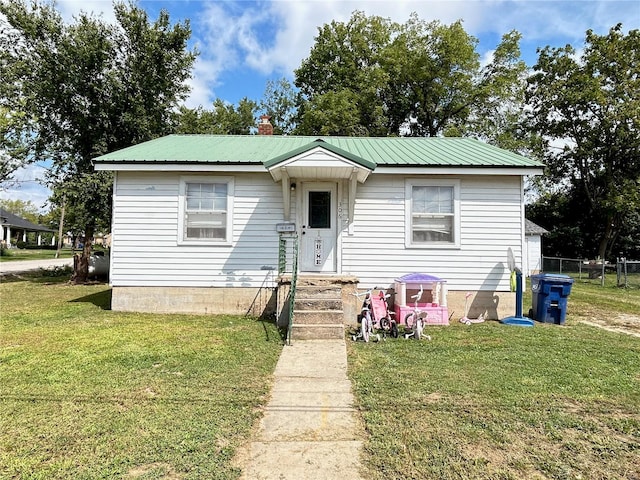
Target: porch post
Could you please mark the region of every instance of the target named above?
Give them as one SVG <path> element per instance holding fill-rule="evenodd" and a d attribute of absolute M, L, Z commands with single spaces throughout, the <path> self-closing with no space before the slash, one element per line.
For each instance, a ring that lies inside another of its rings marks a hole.
<path fill-rule="evenodd" d="M 353 235 L 354 231 L 354 220 L 355 206 L 355 202 L 357 187 L 357 169 L 354 168 L 350 177 L 349 190 L 349 210 L 348 227 L 348 231 L 349 235 Z"/>
<path fill-rule="evenodd" d="M 37 240 L 37 245 L 40 246 L 41 244 L 42 238 L 42 234 L 40 233 L 38 233 Z"/>
<path fill-rule="evenodd" d="M 6 242 L 7 248 L 11 248 L 11 226 L 8 225 L 7 228 L 7 235 Z"/>
<path fill-rule="evenodd" d="M 284 220 L 290 221 L 290 210 L 291 212 L 290 204 L 291 200 L 290 179 L 286 170 L 282 167 L 282 180 L 281 178 L 283 200 Z"/>

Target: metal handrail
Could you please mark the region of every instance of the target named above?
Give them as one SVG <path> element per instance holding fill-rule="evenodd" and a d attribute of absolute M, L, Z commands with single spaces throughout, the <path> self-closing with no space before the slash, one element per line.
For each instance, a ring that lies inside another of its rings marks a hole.
<path fill-rule="evenodd" d="M 267 288 L 273 289 L 273 285 L 272 287 L 268 287 L 269 282 L 273 283 L 273 267 L 269 267 L 265 270 L 268 270 L 266 275 L 256 293 L 252 302 L 245 313 L 245 317 L 248 317 L 253 310 L 256 304 L 256 302 L 261 295 Z"/>
<path fill-rule="evenodd" d="M 282 275 L 286 270 L 286 248 L 287 240 L 284 236 L 280 236 L 279 243 L 278 267 L 278 275 Z"/>
<path fill-rule="evenodd" d="M 293 249 L 292 268 L 291 283 L 289 295 L 289 312 L 287 333 L 286 344 L 291 346 L 291 334 L 294 316 L 294 308 L 298 271 L 298 239 L 297 235 L 293 237 Z"/>

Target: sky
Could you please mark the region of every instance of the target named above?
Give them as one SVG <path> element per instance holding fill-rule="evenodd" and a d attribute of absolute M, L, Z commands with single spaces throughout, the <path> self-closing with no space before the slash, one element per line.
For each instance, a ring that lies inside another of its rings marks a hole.
<path fill-rule="evenodd" d="M 640 28 L 640 0 L 581 0 L 577 1 L 511 0 L 378 0 L 356 1 L 324 0 L 203 1 L 199 0 L 141 0 L 137 3 L 147 11 L 152 22 L 163 8 L 168 12 L 172 22 L 189 20 L 192 30 L 190 46 L 199 52 L 189 84 L 192 90 L 185 106 L 210 108 L 216 98 L 235 104 L 244 97 L 258 101 L 262 98 L 267 80 L 286 78 L 293 82 L 294 71 L 309 54 L 319 27 L 332 21 L 347 22 L 355 9 L 405 24 L 413 11 L 424 21 L 438 20 L 446 25 L 461 19 L 466 31 L 478 39 L 477 52 L 487 60 L 504 34 L 514 29 L 522 33 L 521 48 L 523 58 L 530 67 L 536 63 L 536 50 L 545 46 L 560 47 L 570 44 L 580 51 L 583 45 L 586 31 L 590 29 L 599 34 L 605 34 L 618 23 L 622 23 L 624 31 Z M 0 192 L 0 198 L 30 201 L 46 212 L 49 192 L 36 181 L 43 173 L 43 165 L 34 165 L 18 172 L 19 184 Z M 57 8 L 69 23 L 81 11 L 92 12 L 108 21 L 114 21 L 112 0 L 57 0 Z"/>

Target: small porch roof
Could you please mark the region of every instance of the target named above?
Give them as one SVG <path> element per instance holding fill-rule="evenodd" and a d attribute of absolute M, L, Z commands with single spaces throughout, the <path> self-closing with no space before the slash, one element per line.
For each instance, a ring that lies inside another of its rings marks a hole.
<path fill-rule="evenodd" d="M 288 178 L 303 178 L 307 180 L 318 179 L 355 179 L 362 184 L 377 165 L 373 162 L 362 158 L 347 151 L 328 143 L 321 139 L 317 139 L 312 142 L 275 157 L 264 162 L 264 166 L 276 182 Z"/>

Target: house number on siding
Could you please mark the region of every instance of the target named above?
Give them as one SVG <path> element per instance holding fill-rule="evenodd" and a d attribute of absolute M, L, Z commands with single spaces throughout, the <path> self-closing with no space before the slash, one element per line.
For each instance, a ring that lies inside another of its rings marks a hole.
<path fill-rule="evenodd" d="M 316 266 L 321 266 L 322 264 L 322 239 L 315 239 L 315 242 L 314 247 L 315 257 L 314 262 Z"/>

